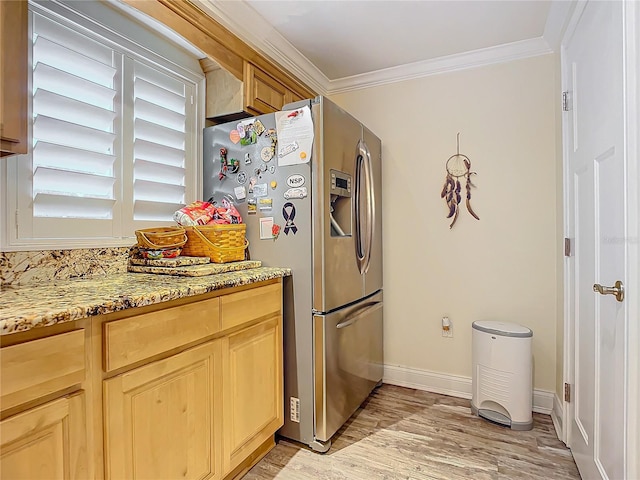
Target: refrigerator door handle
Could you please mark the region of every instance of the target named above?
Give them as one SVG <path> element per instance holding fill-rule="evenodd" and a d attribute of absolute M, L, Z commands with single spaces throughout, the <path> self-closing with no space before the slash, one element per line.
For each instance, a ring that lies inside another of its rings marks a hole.
<path fill-rule="evenodd" d="M 347 327 L 353 324 L 359 320 L 362 317 L 380 308 L 382 308 L 383 304 L 380 300 L 376 302 L 368 302 L 361 308 L 347 317 L 345 320 L 336 325 L 336 328 L 339 329 Z"/>
<path fill-rule="evenodd" d="M 366 160 L 365 167 L 367 187 L 367 232 L 365 256 L 364 273 L 368 271 L 371 260 L 372 247 L 375 228 L 375 198 L 372 161 L 370 151 L 363 141 L 363 145 L 366 152 Z"/>
<path fill-rule="evenodd" d="M 366 252 L 365 235 L 363 235 L 363 213 L 361 208 L 361 204 L 363 192 L 363 180 L 367 181 L 363 176 L 363 170 L 365 168 L 365 159 L 367 154 L 367 150 L 362 140 L 359 140 L 356 148 L 355 183 L 355 221 L 356 239 L 355 243 L 357 264 L 360 274 L 365 274 Z"/>

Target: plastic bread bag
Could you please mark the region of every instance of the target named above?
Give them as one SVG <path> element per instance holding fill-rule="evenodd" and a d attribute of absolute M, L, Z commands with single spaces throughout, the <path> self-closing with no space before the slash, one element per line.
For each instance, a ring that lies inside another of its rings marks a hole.
<path fill-rule="evenodd" d="M 196 201 L 187 205 L 174 213 L 173 218 L 175 222 L 182 226 L 190 226 L 205 225 L 212 220 L 216 212 L 216 208 L 212 203 L 200 201 Z"/>
<path fill-rule="evenodd" d="M 223 196 L 219 201 L 213 200 L 215 212 L 212 218 L 209 222 L 209 224 L 238 224 L 243 223 L 242 218 L 234 202 L 227 196 Z"/>

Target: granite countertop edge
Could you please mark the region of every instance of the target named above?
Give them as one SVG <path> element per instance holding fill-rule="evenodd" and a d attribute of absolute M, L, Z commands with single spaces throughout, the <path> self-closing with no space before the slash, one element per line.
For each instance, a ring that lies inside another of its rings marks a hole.
<path fill-rule="evenodd" d="M 1 287 L 0 292 L 0 335 L 6 335 L 129 309 L 207 293 L 226 288 L 241 286 L 291 275 L 291 268 L 259 267 L 250 269 L 197 277 L 183 277 L 138 273 L 125 273 L 80 279 L 60 281 L 47 285 L 22 285 L 14 287 Z"/>

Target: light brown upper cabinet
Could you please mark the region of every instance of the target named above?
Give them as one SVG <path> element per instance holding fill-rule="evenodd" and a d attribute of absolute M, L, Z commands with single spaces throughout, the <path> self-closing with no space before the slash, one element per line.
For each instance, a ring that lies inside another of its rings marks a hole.
<path fill-rule="evenodd" d="M 285 104 L 302 99 L 315 97 L 316 93 L 286 71 L 260 54 L 189 1 L 154 0 L 147 1 L 125 0 L 126 2 L 169 27 L 206 54 L 207 58 L 201 59 L 201 64 L 207 78 L 206 117 L 218 121 L 232 120 L 248 116 L 274 112 L 281 109 Z"/>
<path fill-rule="evenodd" d="M 285 104 L 311 97 L 310 92 L 298 93 L 262 69 L 247 61 L 244 62 L 242 81 L 238 79 L 232 74 L 210 59 L 204 59 L 200 62 L 206 77 L 206 118 L 218 123 L 235 120 L 251 116 L 275 112 L 281 110 Z"/>
<path fill-rule="evenodd" d="M 281 110 L 283 106 L 289 103 L 311 97 L 294 91 L 261 69 L 249 62 L 244 62 L 242 81 L 238 79 L 232 74 L 210 59 L 201 59 L 200 63 L 206 76 L 206 101 L 205 116 L 216 123 L 220 123 Z M 310 96 L 310 91 L 305 93 Z"/>
<path fill-rule="evenodd" d="M 281 110 L 284 105 L 303 98 L 267 73 L 250 63 L 245 62 L 244 71 L 244 80 L 245 104 L 248 111 L 258 114 L 270 113 Z"/>
<path fill-rule="evenodd" d="M 27 153 L 28 147 L 27 138 L 28 122 L 28 23 L 27 0 L 22 1 L 0 1 L 0 54 L 0 156 Z"/>

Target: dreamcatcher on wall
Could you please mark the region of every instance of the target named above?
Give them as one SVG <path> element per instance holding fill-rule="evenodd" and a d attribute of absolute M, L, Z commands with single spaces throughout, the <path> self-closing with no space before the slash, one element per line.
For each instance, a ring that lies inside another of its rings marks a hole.
<path fill-rule="evenodd" d="M 473 210 L 470 203 L 471 197 L 471 188 L 476 186 L 471 182 L 471 176 L 478 174 L 471 171 L 471 161 L 466 155 L 460 154 L 459 143 L 460 132 L 457 135 L 457 153 L 449 158 L 446 163 L 446 177 L 440 197 L 445 199 L 449 211 L 447 218 L 453 217 L 450 227 L 450 230 L 456 222 L 459 213 L 461 198 L 461 185 L 460 178 L 466 180 L 465 188 L 466 190 L 466 207 L 468 211 L 476 220 L 480 220 L 478 216 Z"/>

